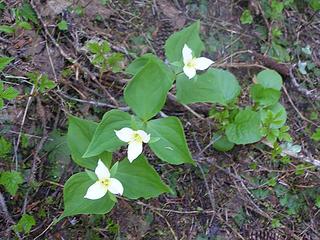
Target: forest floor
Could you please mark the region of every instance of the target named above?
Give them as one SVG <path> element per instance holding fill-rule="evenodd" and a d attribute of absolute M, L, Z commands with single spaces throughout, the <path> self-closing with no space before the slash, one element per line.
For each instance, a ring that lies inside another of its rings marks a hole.
<path fill-rule="evenodd" d="M 248 87 L 255 75 L 264 67 L 276 70 L 284 77 L 284 89 L 281 101 L 288 113 L 288 124 L 295 144 L 301 145 L 303 155 L 313 159 L 320 159 L 320 145 L 313 136 L 320 123 L 320 102 L 314 98 L 320 88 L 320 15 L 305 7 L 284 9 L 280 19 L 271 22 L 267 19 L 258 1 L 208 0 L 191 1 L 183 0 L 151 0 L 119 1 L 81 0 L 74 1 L 59 0 L 30 1 L 30 6 L 36 9 L 31 30 L 17 28 L 13 35 L 0 31 L 0 54 L 15 58 L 0 75 L 2 81 L 19 90 L 19 96 L 0 110 L 0 138 L 9 143 L 9 153 L 4 153 L 4 143 L 0 141 L 0 167 L 2 171 L 19 170 L 25 179 L 14 198 L 0 186 L 1 198 L 0 239 L 195 239 L 199 240 L 220 239 L 258 239 L 262 240 L 283 239 L 320 239 L 320 175 L 314 164 L 308 164 L 301 158 L 274 159 L 270 148 L 261 143 L 235 147 L 231 152 L 219 153 L 212 148 L 212 119 L 208 117 L 209 104 L 193 104 L 186 108 L 176 103 L 173 98 L 168 98 L 162 113 L 182 118 L 190 150 L 200 167 L 185 165 L 174 166 L 162 163 L 150 153 L 150 161 L 158 164 L 157 170 L 173 192 L 152 200 L 129 201 L 121 198 L 116 207 L 107 215 L 82 215 L 66 218 L 55 225 L 50 224 L 63 212 L 63 185 L 68 178 L 80 169 L 71 160 L 66 141 L 69 114 L 97 121 L 114 105 L 109 93 L 121 106 L 125 106 L 122 95 L 126 81 L 131 77 L 122 72 L 116 73 L 108 71 L 97 81 L 98 70 L 92 65 L 83 46 L 90 40 L 108 40 L 113 51 L 124 54 L 123 68 L 136 57 L 148 52 L 154 53 L 164 60 L 163 46 L 166 39 L 174 32 L 198 19 L 201 19 L 201 33 L 207 49 L 205 55 L 215 61 L 214 66 L 231 71 L 239 79 L 244 95 L 241 104 L 246 104 Z M 46 74 L 57 86 L 49 91 L 35 93 L 26 73 L 36 71 Z M 14 9 L 20 9 L 23 1 L 17 0 L 0 1 L 3 6 L 0 11 L 0 25 L 14 25 L 17 18 Z M 9 229 L 19 221 L 24 212 L 32 215 L 35 221 L 29 233 L 16 234 Z M 254 23 L 241 25 L 240 18 L 244 9 L 251 9 Z M 305 75 L 298 61 L 313 64 Z M 308 96 L 301 91 L 301 87 L 315 90 Z M 271 25 L 281 29 L 281 37 L 271 29 Z M 67 23 L 67 29 L 57 26 L 60 22 Z M 292 82 L 293 73 L 299 86 Z M 309 49 L 312 53 L 303 55 Z"/>

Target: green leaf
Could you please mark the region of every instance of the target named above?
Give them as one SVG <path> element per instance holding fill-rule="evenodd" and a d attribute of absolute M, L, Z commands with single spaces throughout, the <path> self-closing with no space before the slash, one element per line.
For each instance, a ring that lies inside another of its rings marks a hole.
<path fill-rule="evenodd" d="M 13 196 L 15 195 L 18 189 L 19 185 L 23 183 L 23 179 L 20 173 L 21 172 L 14 171 L 8 172 L 10 171 L 4 171 L 6 172 L 2 172 L 0 178 L 0 184 L 4 186 L 7 192 L 8 192 Z"/>
<path fill-rule="evenodd" d="M 286 122 L 287 118 L 287 114 L 285 108 L 279 103 L 277 103 L 267 108 L 260 111 L 260 113 L 261 121 L 265 123 L 266 120 L 268 116 L 267 113 L 269 109 L 273 114 L 274 117 L 272 122 L 269 127 L 272 128 L 281 128 Z"/>
<path fill-rule="evenodd" d="M 0 110 L 3 108 L 4 104 L 3 98 L 2 100 L 0 97 Z"/>
<path fill-rule="evenodd" d="M 113 152 L 121 146 L 125 144 L 125 143 L 118 139 L 114 131 L 122 129 L 124 127 L 130 127 L 131 123 L 131 115 L 127 113 L 123 112 L 119 110 L 112 110 L 104 114 L 102 121 L 98 125 L 91 141 L 86 151 L 82 157 L 90 157 L 98 155 L 104 151 L 108 151 Z"/>
<path fill-rule="evenodd" d="M 311 0 L 310 3 L 311 8 L 315 11 L 319 11 L 320 9 L 320 1 L 318 0 Z"/>
<path fill-rule="evenodd" d="M 107 53 L 111 50 L 110 46 L 108 42 L 104 40 L 105 41 L 102 41 L 101 45 L 101 49 L 103 53 Z"/>
<path fill-rule="evenodd" d="M 5 91 L 1 93 L 0 91 L 0 97 L 1 97 L 7 100 L 11 100 L 17 97 L 19 93 L 16 89 L 12 87 L 8 87 Z"/>
<path fill-rule="evenodd" d="M 2 32 L 8 34 L 12 34 L 16 31 L 15 30 L 12 26 L 6 25 L 0 25 L 0 32 Z"/>
<path fill-rule="evenodd" d="M 18 223 L 14 226 L 14 230 L 18 232 L 20 232 L 29 233 L 32 227 L 37 224 L 36 223 L 35 220 L 32 215 L 27 214 L 23 214 L 21 218 Z"/>
<path fill-rule="evenodd" d="M 18 22 L 17 25 L 18 26 L 23 29 L 27 30 L 31 30 L 32 28 L 31 24 L 29 24 L 29 23 L 25 21 L 20 21 L 22 22 Z"/>
<path fill-rule="evenodd" d="M 228 125 L 226 129 L 226 134 L 228 138 L 228 140 L 237 144 L 248 144 L 256 142 L 258 142 L 262 137 L 260 130 L 261 127 L 260 114 L 251 110 L 241 110 L 236 116 L 234 122 Z"/>
<path fill-rule="evenodd" d="M 177 117 L 167 117 L 160 119 L 152 120 L 147 123 L 147 132 L 151 134 L 152 137 L 159 138 L 159 141 L 153 143 L 149 143 L 149 145 L 152 150 L 161 160 L 174 164 L 190 163 L 194 163 L 186 142 L 185 136 L 182 125 L 180 121 Z"/>
<path fill-rule="evenodd" d="M 55 81 L 49 80 L 49 79 L 47 74 L 45 74 L 41 76 L 39 84 L 39 91 L 42 92 L 46 92 L 44 91 L 52 89 L 57 85 L 53 82 Z"/>
<path fill-rule="evenodd" d="M 78 173 L 73 175 L 69 178 L 65 184 L 63 191 L 64 197 L 64 210 L 63 215 L 59 218 L 80 214 L 104 214 L 110 211 L 114 207 L 114 202 L 110 198 L 108 194 L 107 194 L 102 198 L 95 200 L 85 199 L 84 197 L 88 189 L 95 181 L 90 178 L 86 172 L 81 172 L 83 173 Z"/>
<path fill-rule="evenodd" d="M 263 87 L 267 88 L 271 88 L 277 90 L 281 90 L 282 84 L 282 78 L 280 74 L 273 70 L 264 70 L 260 72 L 259 73 L 256 78 L 257 83 L 261 84 Z"/>
<path fill-rule="evenodd" d="M 135 75 L 142 70 L 145 66 L 150 60 L 158 61 L 162 62 L 155 55 L 148 53 L 136 59 L 132 62 L 129 65 L 126 70 L 127 73 L 133 75 L 133 76 Z"/>
<path fill-rule="evenodd" d="M 232 101 L 239 95 L 240 91 L 240 87 L 238 82 L 234 75 L 227 71 L 219 69 L 209 69 L 205 74 L 199 75 L 197 79 L 189 79 L 183 74 L 179 75 L 177 79 L 176 85 L 177 89 L 177 99 L 182 103 L 186 104 L 200 102 L 204 102 L 217 103 L 225 105 Z"/>
<path fill-rule="evenodd" d="M 20 9 L 20 14 L 24 19 L 32 21 L 34 24 L 38 24 L 38 19 L 36 14 L 33 9 L 31 5 L 25 1 L 22 5 L 22 7 Z"/>
<path fill-rule="evenodd" d="M 153 167 L 149 164 L 143 155 L 141 155 L 131 163 L 126 159 L 125 159 L 119 163 L 117 169 L 116 173 L 113 177 L 119 180 L 122 184 L 124 188 L 124 196 L 130 199 L 134 199 L 141 198 L 147 199 L 158 196 L 163 193 L 170 191 L 169 187 L 163 183 L 160 177 Z"/>
<path fill-rule="evenodd" d="M 320 129 L 319 126 L 313 134 L 312 134 L 311 138 L 315 141 L 320 141 Z"/>
<path fill-rule="evenodd" d="M 11 142 L 7 141 L 5 138 L 0 136 L 0 158 L 2 158 L 2 159 L 8 156 L 12 149 L 12 145 Z M 1 108 L 1 103 L 0 105 L 0 110 Z"/>
<path fill-rule="evenodd" d="M 233 148 L 235 144 L 234 143 L 229 141 L 227 137 L 224 135 L 219 134 L 215 133 L 213 136 L 213 148 L 217 150 L 217 151 L 224 152 L 229 151 Z"/>
<path fill-rule="evenodd" d="M 94 41 L 89 41 L 88 43 L 87 41 L 86 47 L 91 53 L 96 54 L 100 52 L 100 46 L 98 42 Z"/>
<path fill-rule="evenodd" d="M 243 11 L 241 16 L 240 18 L 241 24 L 251 24 L 253 21 L 253 16 L 251 14 L 250 10 L 247 9 Z"/>
<path fill-rule="evenodd" d="M 68 30 L 68 24 L 65 20 L 61 20 L 63 21 L 60 21 L 57 25 L 59 29 L 59 30 L 64 31 Z"/>
<path fill-rule="evenodd" d="M 180 31 L 173 34 L 169 37 L 165 44 L 165 52 L 166 56 L 170 63 L 176 62 L 178 61 L 182 61 L 182 51 L 184 44 L 187 44 L 189 48 L 191 48 L 193 52 L 193 57 L 198 57 L 204 49 L 204 45 L 200 38 L 199 34 L 200 28 L 200 21 L 197 21 Z"/>
<path fill-rule="evenodd" d="M 139 117 L 145 121 L 155 116 L 161 109 L 164 105 L 166 100 L 167 94 L 171 87 L 174 80 L 174 75 L 167 66 L 163 63 L 159 61 L 153 59 L 149 59 L 149 61 L 141 71 L 139 71 L 129 83 L 125 89 L 124 93 L 124 97 L 126 102 Z"/>
<path fill-rule="evenodd" d="M 107 167 L 110 167 L 111 162 L 112 158 L 112 154 L 109 152 L 102 152 L 95 157 L 85 158 L 83 156 L 90 143 L 92 139 L 98 124 L 92 121 L 84 120 L 70 115 L 69 120 L 69 124 L 68 131 L 67 140 L 71 153 L 72 159 L 79 165 L 86 168 L 91 169 L 95 169 L 97 165 L 98 160 L 100 159 L 104 162 Z"/>
<path fill-rule="evenodd" d="M 15 58 L 5 57 L 0 57 L 0 72 L 4 70 L 4 68 Z"/>
<path fill-rule="evenodd" d="M 250 94 L 254 102 L 258 103 L 260 105 L 265 106 L 269 106 L 275 104 L 279 101 L 281 94 L 281 92 L 272 88 L 266 88 L 260 84 L 255 84 L 251 86 L 250 90 Z"/>

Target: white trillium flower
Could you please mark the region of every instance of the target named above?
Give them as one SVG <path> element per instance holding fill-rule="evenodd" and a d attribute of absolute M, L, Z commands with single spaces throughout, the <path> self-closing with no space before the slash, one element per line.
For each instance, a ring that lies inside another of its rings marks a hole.
<path fill-rule="evenodd" d="M 192 50 L 185 44 L 182 51 L 184 65 L 183 70 L 189 79 L 192 79 L 196 74 L 196 70 L 203 70 L 207 69 L 210 65 L 214 63 L 213 61 L 207 58 L 203 57 L 195 58 L 192 54 Z"/>
<path fill-rule="evenodd" d="M 143 148 L 143 143 L 148 143 L 150 140 L 150 134 L 148 134 L 144 131 L 142 130 L 138 130 L 136 131 L 126 127 L 119 130 L 120 131 L 115 130 L 116 136 L 122 141 L 128 143 L 128 152 L 127 156 L 129 161 L 131 162 L 137 158 L 142 152 Z"/>
<path fill-rule="evenodd" d="M 120 181 L 114 178 L 110 178 L 110 173 L 108 169 L 100 159 L 95 170 L 95 173 L 98 179 L 96 182 L 89 187 L 85 196 L 83 197 L 85 198 L 93 200 L 99 199 L 101 198 L 109 191 L 114 194 L 117 194 L 122 195 L 124 190 L 123 186 Z"/>

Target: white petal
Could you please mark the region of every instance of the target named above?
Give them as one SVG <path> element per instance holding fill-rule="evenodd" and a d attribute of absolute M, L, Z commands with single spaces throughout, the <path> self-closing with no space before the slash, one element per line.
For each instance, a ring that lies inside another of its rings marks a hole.
<path fill-rule="evenodd" d="M 183 59 L 184 64 L 186 64 L 193 58 L 192 54 L 192 50 L 185 44 L 182 51 Z"/>
<path fill-rule="evenodd" d="M 128 146 L 128 160 L 131 162 L 137 158 L 142 152 L 142 144 L 141 142 L 137 142 L 133 141 L 134 142 L 130 142 Z"/>
<path fill-rule="evenodd" d="M 99 199 L 103 197 L 107 192 L 107 187 L 98 181 L 97 181 L 89 187 L 85 196 L 83 197 L 85 198 L 93 200 Z"/>
<path fill-rule="evenodd" d="M 138 130 L 137 133 L 141 136 L 142 140 L 144 143 L 148 143 L 150 140 L 150 134 L 147 134 L 146 132 L 142 130 Z"/>
<path fill-rule="evenodd" d="M 122 195 L 124 190 L 122 183 L 118 180 L 114 178 L 110 178 L 109 181 L 110 181 L 110 185 L 109 185 L 108 189 L 111 193 L 116 194 Z"/>
<path fill-rule="evenodd" d="M 110 177 L 110 173 L 108 169 L 100 159 L 99 158 L 98 164 L 95 170 L 95 174 L 96 174 L 99 180 L 106 179 Z"/>
<path fill-rule="evenodd" d="M 115 132 L 116 134 L 119 139 L 124 142 L 128 142 L 132 140 L 132 136 L 134 132 L 132 129 L 125 127 L 118 131 L 116 129 Z"/>
<path fill-rule="evenodd" d="M 197 58 L 195 59 L 196 67 L 197 70 L 203 70 L 207 69 L 210 65 L 214 63 L 213 61 L 209 59 L 204 57 L 199 57 L 201 58 Z"/>
<path fill-rule="evenodd" d="M 196 74 L 196 69 L 191 67 L 185 66 L 184 66 L 183 70 L 186 76 L 190 79 L 192 79 Z"/>

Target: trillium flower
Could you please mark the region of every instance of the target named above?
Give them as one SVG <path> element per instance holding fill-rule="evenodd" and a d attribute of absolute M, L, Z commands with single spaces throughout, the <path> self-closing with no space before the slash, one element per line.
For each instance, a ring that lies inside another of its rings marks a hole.
<path fill-rule="evenodd" d="M 144 131 L 142 130 L 138 130 L 136 131 L 126 127 L 118 131 L 115 130 L 116 136 L 122 141 L 128 143 L 128 151 L 127 156 L 129 161 L 131 162 L 137 158 L 142 152 L 143 148 L 143 143 L 148 143 L 150 140 L 150 134 L 148 134 Z"/>
<path fill-rule="evenodd" d="M 207 58 L 203 57 L 195 58 L 192 54 L 192 50 L 185 44 L 182 51 L 184 65 L 183 70 L 189 79 L 192 79 L 196 74 L 196 70 L 204 70 L 208 68 L 212 63 L 215 63 L 213 61 Z"/>
<path fill-rule="evenodd" d="M 93 200 L 99 199 L 101 198 L 109 191 L 114 194 L 117 194 L 122 195 L 124 190 L 122 185 L 120 181 L 114 178 L 110 178 L 110 173 L 108 169 L 100 159 L 95 170 L 95 173 L 98 179 L 96 182 L 89 187 L 85 196 L 83 197 L 85 198 Z"/>

